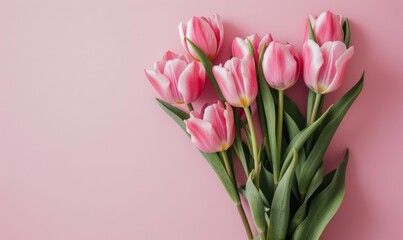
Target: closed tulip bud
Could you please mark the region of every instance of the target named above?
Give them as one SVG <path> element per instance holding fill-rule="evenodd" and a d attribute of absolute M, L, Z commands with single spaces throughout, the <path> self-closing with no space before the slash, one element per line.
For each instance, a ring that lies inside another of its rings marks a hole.
<path fill-rule="evenodd" d="M 191 140 L 201 151 L 210 153 L 224 151 L 228 149 L 233 144 L 235 137 L 235 131 L 233 111 L 231 106 L 227 103 L 224 104 L 218 101 L 219 102 L 214 103 L 203 108 L 200 114 L 195 111 L 191 111 L 189 119 L 185 120 L 186 130 L 191 136 Z"/>
<path fill-rule="evenodd" d="M 250 54 L 249 46 L 248 42 L 249 40 L 253 48 L 254 54 L 254 59 L 256 63 L 258 62 L 260 51 L 263 45 L 268 45 L 273 39 L 271 35 L 271 34 L 263 36 L 262 39 L 258 34 L 254 34 L 250 36 L 249 36 L 245 39 L 244 39 L 237 37 L 233 40 L 232 47 L 232 55 L 233 57 L 242 58 Z"/>
<path fill-rule="evenodd" d="M 205 70 L 201 63 L 195 61 L 190 63 L 184 55 L 179 56 L 172 52 L 168 51 L 164 56 L 162 60 L 154 63 L 154 70 L 145 70 L 145 74 L 162 99 L 170 103 L 175 103 L 179 104 L 184 103 L 188 104 L 193 102 L 201 95 L 205 82 Z"/>
<path fill-rule="evenodd" d="M 343 26 L 343 21 L 341 16 L 335 14 L 330 11 L 326 11 L 322 13 L 317 18 L 311 15 L 308 18 L 308 20 L 311 24 L 317 43 L 321 45 L 328 41 L 343 41 L 344 37 Z M 305 41 L 309 40 L 309 23 L 307 23 L 305 33 Z"/>
<path fill-rule="evenodd" d="M 255 64 L 252 55 L 248 55 L 242 59 L 240 58 L 233 58 L 227 61 L 224 66 L 213 66 L 213 73 L 222 92 L 227 102 L 233 106 L 238 107 L 246 107 L 250 105 L 255 99 L 257 95 L 258 89 Z"/>
<path fill-rule="evenodd" d="M 342 83 L 345 71 L 348 63 L 352 57 L 354 52 L 354 46 L 347 49 L 344 43 L 339 41 L 327 42 L 321 46 L 311 40 L 304 43 L 302 54 L 304 81 L 308 87 L 317 93 L 324 94 L 334 91 L 339 88 Z"/>
<path fill-rule="evenodd" d="M 182 45 L 187 53 L 189 53 L 195 60 L 200 60 L 197 54 L 189 43 L 187 39 L 191 40 L 199 49 L 203 51 L 206 56 L 211 60 L 215 59 L 223 43 L 224 31 L 222 23 L 220 16 L 216 14 L 212 18 L 200 17 L 192 17 L 186 24 L 182 22 L 179 25 L 179 32 Z"/>
<path fill-rule="evenodd" d="M 285 90 L 289 88 L 294 85 L 298 78 L 300 70 L 300 65 L 296 50 L 294 46 L 290 44 L 284 44 L 274 41 L 272 41 L 269 45 L 264 54 L 262 65 L 264 75 L 267 82 L 272 88 L 279 90 Z"/>

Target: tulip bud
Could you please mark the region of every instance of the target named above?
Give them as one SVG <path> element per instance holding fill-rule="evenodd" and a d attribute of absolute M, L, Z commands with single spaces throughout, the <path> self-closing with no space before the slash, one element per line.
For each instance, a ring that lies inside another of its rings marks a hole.
<path fill-rule="evenodd" d="M 191 140 L 201 151 L 210 153 L 224 151 L 228 149 L 233 144 L 235 137 L 235 131 L 233 111 L 231 106 L 227 103 L 218 102 L 204 107 L 200 114 L 194 111 L 190 112 L 190 119 L 185 120 L 186 130 L 191 136 Z"/>
<path fill-rule="evenodd" d="M 326 11 L 321 13 L 318 18 L 311 15 L 307 17 L 312 27 L 317 43 L 321 45 L 328 41 L 343 41 L 344 37 L 342 17 L 333 13 L 330 11 Z M 305 41 L 309 40 L 309 23 L 307 23 L 305 33 Z"/>
<path fill-rule="evenodd" d="M 272 41 L 269 45 L 264 54 L 262 65 L 264 75 L 267 82 L 272 88 L 279 90 L 285 90 L 289 88 L 294 85 L 298 78 L 300 70 L 300 65 L 296 50 L 294 46 L 290 44 L 284 44 L 274 41 Z"/>
<path fill-rule="evenodd" d="M 221 48 L 223 42 L 224 32 L 222 22 L 220 16 L 216 14 L 213 18 L 199 17 L 194 17 L 189 20 L 186 24 L 182 22 L 179 25 L 179 32 L 182 45 L 186 52 L 190 54 L 195 60 L 200 60 L 197 54 L 189 43 L 187 39 L 191 40 L 198 48 L 204 52 L 207 57 L 211 60 L 215 59 L 218 53 Z"/>
<path fill-rule="evenodd" d="M 227 102 L 233 106 L 238 107 L 246 107 L 250 105 L 255 99 L 257 95 L 258 90 L 255 64 L 252 55 L 248 55 L 242 59 L 240 58 L 233 58 L 227 61 L 224 66 L 213 66 L 213 73 L 222 92 Z"/>
<path fill-rule="evenodd" d="M 321 46 L 311 40 L 304 43 L 302 54 L 304 81 L 308 87 L 317 93 L 324 94 L 334 91 L 339 88 L 342 83 L 345 71 L 348 63 L 352 57 L 354 52 L 354 46 L 347 49 L 344 43 L 339 41 L 327 42 Z"/>
<path fill-rule="evenodd" d="M 263 38 L 262 38 L 257 34 L 253 34 L 244 39 L 237 37 L 233 40 L 232 47 L 232 55 L 233 57 L 242 58 L 250 54 L 249 45 L 247 41 L 249 41 L 252 45 L 254 53 L 254 59 L 256 63 L 258 62 L 259 58 L 260 51 L 263 45 L 268 45 L 273 39 L 271 35 L 271 34 L 263 36 Z"/>
<path fill-rule="evenodd" d="M 201 94 L 204 87 L 206 73 L 204 67 L 198 62 L 189 62 L 184 55 L 179 56 L 173 52 L 167 51 L 162 60 L 154 63 L 154 70 L 145 70 L 145 74 L 162 99 L 170 103 L 175 103 L 179 104 L 184 103 L 188 104 L 194 102 Z"/>

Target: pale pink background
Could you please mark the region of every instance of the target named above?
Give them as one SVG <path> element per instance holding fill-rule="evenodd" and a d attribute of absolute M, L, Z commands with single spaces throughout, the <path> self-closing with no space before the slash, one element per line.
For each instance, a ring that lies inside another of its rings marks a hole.
<path fill-rule="evenodd" d="M 211 169 L 179 128 L 154 102 L 156 94 L 144 76 L 143 69 L 151 67 L 154 60 L 158 60 L 166 49 L 181 51 L 177 31 L 178 23 L 195 15 L 221 14 L 225 28 L 225 43 L 219 62 L 228 57 L 231 38 L 256 32 L 263 33 L 272 32 L 275 38 L 295 43 L 300 49 L 306 15 L 329 9 L 351 18 L 352 42 L 356 47 L 356 52 L 346 76 L 346 81 L 341 90 L 327 97 L 327 104 L 336 99 L 357 81 L 362 70 L 366 69 L 367 79 L 363 93 L 346 117 L 335 137 L 326 159 L 328 169 L 335 166 L 341 158 L 346 147 L 351 148 L 351 160 L 348 167 L 346 197 L 340 211 L 326 230 L 323 240 L 359 240 L 400 239 L 403 217 L 403 166 L 401 137 L 403 132 L 403 110 L 402 24 L 401 3 L 393 0 L 325 1 L 321 0 L 289 1 L 202 0 L 198 1 L 180 0 L 108 0 L 0 0 L 0 240 L 61 240 L 84 239 L 92 240 L 173 239 L 203 240 L 208 239 L 246 239 L 236 211 Z M 306 89 L 300 84 L 289 92 L 303 103 Z"/>

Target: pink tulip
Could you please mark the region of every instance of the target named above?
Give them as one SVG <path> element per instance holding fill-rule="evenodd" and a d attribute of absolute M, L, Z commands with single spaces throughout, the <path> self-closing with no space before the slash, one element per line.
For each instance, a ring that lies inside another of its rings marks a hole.
<path fill-rule="evenodd" d="M 328 41 L 344 41 L 343 22 L 341 15 L 336 15 L 330 11 L 326 11 L 321 13 L 318 18 L 311 15 L 307 17 L 311 24 L 318 44 L 321 45 Z M 309 39 L 309 26 L 307 22 L 305 33 L 305 41 Z"/>
<path fill-rule="evenodd" d="M 206 73 L 204 67 L 198 62 L 189 62 L 184 55 L 179 56 L 173 52 L 167 51 L 162 60 L 154 63 L 154 70 L 145 70 L 145 74 L 162 99 L 170 103 L 175 103 L 179 104 L 184 103 L 192 103 L 200 96 L 204 87 Z"/>
<path fill-rule="evenodd" d="M 179 25 L 179 32 L 182 45 L 187 52 L 196 60 L 200 60 L 197 54 L 187 40 L 189 39 L 199 48 L 205 53 L 207 57 L 211 60 L 215 59 L 223 43 L 224 31 L 221 19 L 219 15 L 215 14 L 213 18 L 199 17 L 194 17 L 189 20 L 186 24 L 182 22 Z"/>
<path fill-rule="evenodd" d="M 252 55 L 247 55 L 243 58 L 233 58 L 227 61 L 224 66 L 214 66 L 212 71 L 223 94 L 228 103 L 236 107 L 245 107 L 250 105 L 255 99 L 257 95 L 258 88 L 257 83 L 255 64 Z"/>
<path fill-rule="evenodd" d="M 264 75 L 269 85 L 273 88 L 279 90 L 284 90 L 289 88 L 294 85 L 298 78 L 300 70 L 300 65 L 296 50 L 294 46 L 289 44 L 284 44 L 274 41 L 272 41 L 269 45 L 264 54 L 262 65 Z"/>
<path fill-rule="evenodd" d="M 204 108 L 200 114 L 194 111 L 190 112 L 190 118 L 185 121 L 187 131 L 191 136 L 191 140 L 201 151 L 210 153 L 224 151 L 228 149 L 233 144 L 235 137 L 235 131 L 233 111 L 231 106 L 227 103 L 224 104 L 219 101 Z"/>
<path fill-rule="evenodd" d="M 251 43 L 254 51 L 254 59 L 256 63 L 258 62 L 259 58 L 260 50 L 265 43 L 266 47 L 273 39 L 271 35 L 271 34 L 263 36 L 263 38 L 261 38 L 258 34 L 254 34 L 250 36 L 249 36 L 245 39 L 244 39 L 237 37 L 233 40 L 232 47 L 232 53 L 233 57 L 242 58 L 250 54 L 249 51 L 249 46 L 247 41 L 248 39 Z"/>
<path fill-rule="evenodd" d="M 354 46 L 347 49 L 344 43 L 339 41 L 327 42 L 320 47 L 318 44 L 311 40 L 308 40 L 304 45 L 302 54 L 304 79 L 307 86 L 314 91 L 321 94 L 332 92 L 339 88 L 342 83 L 344 74 L 348 63 L 352 57 L 354 52 Z"/>

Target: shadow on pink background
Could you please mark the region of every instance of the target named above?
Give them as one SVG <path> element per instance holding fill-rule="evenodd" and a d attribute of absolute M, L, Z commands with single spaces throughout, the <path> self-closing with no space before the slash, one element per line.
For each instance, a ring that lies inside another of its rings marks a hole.
<path fill-rule="evenodd" d="M 350 147 L 351 157 L 348 168 L 346 197 L 340 210 L 325 232 L 323 240 L 360 240 L 399 239 L 403 217 L 403 193 L 400 185 L 403 181 L 402 137 L 403 69 L 401 56 L 403 52 L 401 24 L 403 20 L 400 2 L 379 0 L 339 1 L 257 1 L 225 0 L 221 1 L 83 0 L 58 1 L 44 0 L 2 0 L 0 4 L 0 240 L 141 239 L 190 239 L 194 240 L 217 239 L 245 239 L 242 225 L 233 206 L 212 170 L 178 127 L 154 102 L 156 93 L 144 76 L 143 69 L 152 67 L 152 63 L 161 57 L 165 50 L 182 51 L 178 38 L 177 25 L 193 16 L 218 14 L 222 16 L 226 33 L 224 47 L 218 62 L 227 59 L 232 38 L 257 32 L 263 34 L 271 32 L 276 39 L 289 41 L 301 48 L 306 16 L 310 13 L 317 14 L 327 9 L 351 18 L 352 43 L 356 48 L 356 53 L 347 72 L 345 84 L 340 90 L 326 97 L 327 105 L 337 99 L 358 80 L 362 70 L 366 70 L 366 84 L 363 92 L 339 128 L 326 157 L 327 170 L 335 167 L 341 159 L 346 148 Z M 301 83 L 286 93 L 299 101 L 304 109 L 306 89 Z M 205 94 L 201 101 L 209 99 L 211 95 Z"/>

